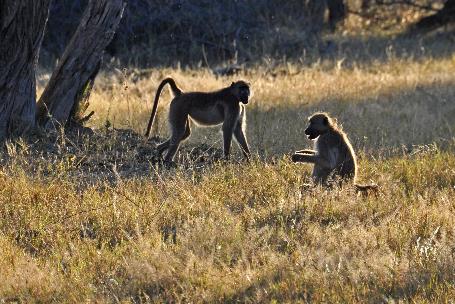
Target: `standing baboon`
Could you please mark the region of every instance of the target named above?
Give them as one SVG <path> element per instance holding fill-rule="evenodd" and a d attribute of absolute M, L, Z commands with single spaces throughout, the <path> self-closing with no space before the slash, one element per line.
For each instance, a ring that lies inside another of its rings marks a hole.
<path fill-rule="evenodd" d="M 304 150 L 296 151 L 292 156 L 292 162 L 300 162 L 313 163 L 314 166 L 312 175 L 314 182 L 325 185 L 328 185 L 331 181 L 338 178 L 341 181 L 353 181 L 357 190 L 362 191 L 373 190 L 377 189 L 378 185 L 360 185 L 356 183 L 357 169 L 356 157 L 351 144 L 346 135 L 337 125 L 336 120 L 332 119 L 327 113 L 316 113 L 309 118 L 309 126 L 305 129 L 305 133 L 310 140 L 315 140 L 315 150 Z"/>
<path fill-rule="evenodd" d="M 173 160 L 181 142 L 189 137 L 191 133 L 189 119 L 190 118 L 200 125 L 212 126 L 223 123 L 222 127 L 224 144 L 224 155 L 227 160 L 229 157 L 233 134 L 239 144 L 245 157 L 249 158 L 250 152 L 244 132 L 246 121 L 246 110 L 244 105 L 248 104 L 250 93 L 249 84 L 243 81 L 234 82 L 229 86 L 213 92 L 195 92 L 183 93 L 177 86 L 175 82 L 172 78 L 166 78 L 160 84 L 157 90 L 152 111 L 145 136 L 149 137 L 154 118 L 156 114 L 159 97 L 164 86 L 168 83 L 172 90 L 174 97 L 170 104 L 169 119 L 171 130 L 171 135 L 169 139 L 157 147 L 159 153 L 162 154 L 164 150 L 168 150 L 165 157 L 165 161 L 169 162 Z"/>

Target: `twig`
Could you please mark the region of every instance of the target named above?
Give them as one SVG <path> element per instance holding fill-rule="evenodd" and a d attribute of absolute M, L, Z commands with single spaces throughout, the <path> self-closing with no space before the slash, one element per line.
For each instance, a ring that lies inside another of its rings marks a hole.
<path fill-rule="evenodd" d="M 440 10 L 435 9 L 430 5 L 421 5 L 413 2 L 409 0 L 395 0 L 391 2 L 385 2 L 381 0 L 377 0 L 376 3 L 376 5 L 388 6 L 397 5 L 405 5 L 414 7 L 425 10 L 430 11 L 437 12 Z"/>

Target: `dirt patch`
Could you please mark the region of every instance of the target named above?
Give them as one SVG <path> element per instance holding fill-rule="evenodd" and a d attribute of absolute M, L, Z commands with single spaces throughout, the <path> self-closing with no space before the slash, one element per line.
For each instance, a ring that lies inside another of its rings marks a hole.
<path fill-rule="evenodd" d="M 85 180 L 89 183 L 106 180 L 113 181 L 125 178 L 140 177 L 154 177 L 156 173 L 171 170 L 168 165 L 164 164 L 156 149 L 157 145 L 165 139 L 157 137 L 147 139 L 131 130 L 109 128 L 97 130 L 86 129 L 68 132 L 64 134 L 39 135 L 27 140 L 17 140 L 6 144 L 0 153 L 0 165 L 10 171 L 21 167 L 27 174 L 53 178 L 63 176 L 77 177 Z M 223 151 L 206 144 L 196 145 L 184 143 L 175 158 L 176 166 L 184 170 L 200 170 L 222 159 Z"/>

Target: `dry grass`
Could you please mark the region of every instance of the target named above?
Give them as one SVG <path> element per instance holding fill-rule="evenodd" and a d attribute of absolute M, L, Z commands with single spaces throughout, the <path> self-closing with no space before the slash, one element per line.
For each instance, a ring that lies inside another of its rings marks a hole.
<path fill-rule="evenodd" d="M 251 82 L 256 93 L 248 111 L 248 136 L 256 159 L 251 163 L 208 163 L 195 168 L 186 164 L 184 153 L 202 141 L 221 148 L 220 133 L 212 129 L 197 129 L 180 157 L 181 168 L 169 171 L 139 160 L 137 149 L 148 144 L 113 138 L 112 133 L 74 143 L 62 136 L 57 139 L 53 154 L 33 154 L 36 144 L 13 142 L 2 152 L 0 175 L 0 301 L 43 302 L 334 302 L 384 303 L 398 300 L 414 302 L 450 302 L 455 296 L 455 213 L 454 204 L 455 188 L 455 58 L 424 59 L 418 60 L 391 58 L 386 62 L 351 68 L 342 67 L 326 68 L 323 64 L 311 68 L 289 65 L 269 69 L 258 68 L 236 77 L 215 79 L 207 70 L 158 70 L 140 80 L 135 73 L 106 75 L 99 80 L 91 100 L 97 118 L 91 123 L 102 130 L 107 120 L 117 128 L 144 130 L 156 86 L 165 74 L 173 76 L 183 89 L 215 89 L 241 77 Z M 309 177 L 310 166 L 291 164 L 285 155 L 311 144 L 302 135 L 306 116 L 316 110 L 328 111 L 339 119 L 360 155 L 361 180 L 379 182 L 383 191 L 378 197 L 360 198 L 350 189 L 327 191 L 323 189 L 305 190 L 301 186 Z M 114 163 L 120 168 L 113 179 L 98 177 L 94 163 Z M 165 110 L 169 99 L 167 93 L 163 96 L 156 133 L 166 135 Z M 87 166 L 80 165 L 90 158 Z M 86 182 L 87 175 L 94 180 Z"/>
<path fill-rule="evenodd" d="M 367 149 L 369 153 L 397 148 L 403 145 L 420 145 L 453 138 L 455 132 L 453 122 L 455 110 L 452 100 L 455 93 L 453 73 L 455 69 L 455 54 L 453 58 L 439 59 L 428 59 L 417 61 L 392 58 L 387 64 L 376 62 L 361 67 L 343 68 L 342 64 L 333 68 L 326 68 L 322 65 L 308 68 L 290 64 L 285 66 L 275 67 L 273 72 L 266 68 L 258 68 L 245 74 L 227 78 L 215 78 L 209 71 L 161 70 L 152 72 L 144 78 L 138 80 L 134 72 L 127 76 L 121 73 L 103 78 L 92 99 L 93 108 L 97 113 L 97 118 L 92 123 L 96 126 L 103 126 L 107 120 L 117 128 L 131 128 L 140 133 L 144 132 L 157 86 L 164 77 L 169 75 L 173 77 L 184 91 L 217 89 L 239 79 L 245 79 L 251 82 L 254 92 L 253 102 L 248 105 L 248 136 L 253 149 L 261 155 L 275 155 L 289 152 L 298 146 L 309 144 L 301 134 L 308 115 L 317 110 L 327 111 L 337 117 L 351 136 L 357 148 L 361 150 Z M 168 130 L 166 112 L 171 95 L 165 90 L 160 101 L 155 134 L 166 135 Z M 198 129 L 189 142 L 220 142 L 220 134 L 210 129 Z"/>

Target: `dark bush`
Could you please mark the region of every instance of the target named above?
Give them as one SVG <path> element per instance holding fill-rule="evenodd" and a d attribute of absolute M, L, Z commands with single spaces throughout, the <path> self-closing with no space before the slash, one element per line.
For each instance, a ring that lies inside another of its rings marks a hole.
<path fill-rule="evenodd" d="M 311 0 L 302 1 L 258 0 L 253 1 L 243 0 L 129 0 L 123 19 L 112 44 L 108 47 L 108 53 L 120 59 L 123 63 L 140 66 L 174 65 L 178 62 L 193 65 L 206 61 L 210 64 L 228 61 L 241 61 L 256 60 L 265 56 L 278 57 L 296 55 L 297 58 L 314 46 L 322 26 L 325 7 L 325 1 Z M 43 46 L 44 57 L 49 62 L 60 56 L 77 25 L 87 0 L 61 0 L 54 2 L 51 10 L 48 27 Z"/>

